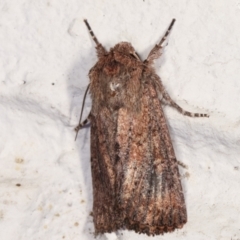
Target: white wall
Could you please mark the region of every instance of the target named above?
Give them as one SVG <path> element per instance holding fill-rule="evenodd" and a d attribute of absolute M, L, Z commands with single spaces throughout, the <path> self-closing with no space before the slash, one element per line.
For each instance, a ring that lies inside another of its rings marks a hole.
<path fill-rule="evenodd" d="M 176 102 L 187 110 L 211 114 L 209 119 L 194 119 L 183 116 L 169 107 L 164 108 L 168 120 L 177 158 L 188 166 L 188 170 L 180 168 L 188 213 L 188 223 L 180 231 L 156 237 L 156 239 L 219 240 L 225 239 L 240 240 L 240 234 L 240 110 L 239 106 L 240 98 L 240 1 L 233 0 L 193 1 L 181 0 L 177 1 L 143 0 L 122 1 L 98 0 L 81 1 L 73 0 L 2 0 L 0 4 L 0 240 L 81 239 L 94 239 L 94 230 L 91 216 L 92 194 L 90 164 L 90 127 L 80 131 L 76 143 L 74 129 L 78 121 L 84 92 L 89 80 L 87 76 L 89 70 L 97 60 L 93 42 L 82 20 L 87 18 L 100 42 L 108 49 L 121 41 L 130 41 L 144 60 L 152 47 L 158 42 L 173 18 L 177 20 L 161 59 L 156 62 L 157 71 L 169 93 Z M 150 239 L 146 236 L 127 231 L 98 237 L 98 239 Z M 91 101 L 88 97 L 84 113 L 86 117 L 91 107 Z"/>

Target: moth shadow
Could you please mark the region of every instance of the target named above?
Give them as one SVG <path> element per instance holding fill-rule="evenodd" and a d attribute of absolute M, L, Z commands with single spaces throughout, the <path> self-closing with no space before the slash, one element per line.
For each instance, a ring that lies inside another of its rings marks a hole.
<path fill-rule="evenodd" d="M 78 124 L 79 119 L 82 106 L 83 98 L 85 92 L 89 81 L 88 73 L 93 64 L 94 60 L 93 60 L 95 52 L 94 49 L 84 50 L 78 55 L 82 55 L 78 59 L 69 70 L 67 78 L 67 87 L 69 99 L 69 115 L 71 116 L 70 123 L 70 128 L 72 128 L 72 136 L 74 140 L 77 133 L 73 130 Z M 75 169 L 72 171 L 78 172 L 82 176 L 78 178 L 81 179 L 81 186 L 83 191 L 82 198 L 84 197 L 84 207 L 89 213 L 83 221 L 82 219 L 83 230 L 87 235 L 91 235 L 94 230 L 92 222 L 92 218 L 89 216 L 92 210 L 92 200 L 93 202 L 91 169 L 90 158 L 90 124 L 86 124 L 78 133 L 77 138 L 75 142 L 75 147 L 78 153 L 78 160 L 80 164 L 80 169 Z M 89 95 L 86 100 L 83 115 L 82 121 L 87 117 L 90 111 L 91 107 L 91 100 Z M 81 212 L 79 212 L 79 216 L 81 216 Z M 95 55 L 95 62 L 97 59 Z"/>

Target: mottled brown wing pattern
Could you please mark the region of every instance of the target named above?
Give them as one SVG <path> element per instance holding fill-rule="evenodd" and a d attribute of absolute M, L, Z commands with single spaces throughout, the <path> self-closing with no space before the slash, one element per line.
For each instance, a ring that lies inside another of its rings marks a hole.
<path fill-rule="evenodd" d="M 141 71 L 136 73 L 134 69 L 116 61 L 108 64 L 111 53 L 92 69 L 90 74 L 91 82 L 90 89 L 93 99 L 93 105 L 91 113 L 91 158 L 94 196 L 93 213 L 96 234 L 115 231 L 120 228 L 131 229 L 139 233 L 145 233 L 149 235 L 163 234 L 165 232 L 170 232 L 177 228 L 181 228 L 187 220 L 186 209 L 176 160 L 170 137 L 160 101 L 158 97 L 162 90 L 159 78 L 153 71 L 144 71 L 140 61 L 138 66 Z M 128 101 L 124 97 L 131 87 L 132 99 L 138 99 L 133 102 Z M 109 72 L 115 71 L 115 75 L 109 77 Z M 112 90 L 113 86 L 118 86 L 118 88 Z M 97 94 L 99 90 L 104 95 Z"/>
<path fill-rule="evenodd" d="M 111 124 L 112 122 L 109 118 L 111 117 L 108 109 L 104 108 L 97 116 L 90 115 L 91 121 L 91 164 L 92 172 L 93 194 L 94 197 L 93 202 L 93 219 L 95 227 L 95 234 L 115 231 L 120 228 L 120 227 L 116 220 L 115 182 L 116 178 L 116 171 L 113 160 L 114 160 L 114 155 L 112 146 L 109 143 L 110 136 L 114 131 L 115 127 Z"/>
<path fill-rule="evenodd" d="M 117 165 L 117 177 L 116 182 L 118 186 L 117 191 L 119 199 L 119 206 L 123 214 L 124 224 L 125 228 L 134 230 L 140 233 L 145 233 L 149 235 L 162 234 L 165 232 L 170 232 L 177 228 L 181 228 L 187 220 L 186 209 L 178 169 L 177 163 L 166 123 L 160 102 L 158 98 L 156 90 L 151 82 L 147 82 L 145 86 L 144 94 L 141 100 L 141 107 L 142 111 L 136 115 L 127 112 L 126 109 L 120 109 L 118 116 L 118 128 L 116 140 L 118 148 Z M 125 153 L 123 157 L 121 153 Z"/>

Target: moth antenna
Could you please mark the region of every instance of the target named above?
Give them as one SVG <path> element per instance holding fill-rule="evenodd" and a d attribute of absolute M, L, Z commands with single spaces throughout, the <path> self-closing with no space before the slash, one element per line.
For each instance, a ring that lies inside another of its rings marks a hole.
<path fill-rule="evenodd" d="M 87 93 L 89 89 L 90 84 L 89 83 L 85 92 L 82 105 L 81 112 L 78 125 L 75 129 L 76 130 L 76 134 L 75 141 L 76 141 L 77 136 L 80 129 L 81 129 L 80 124 L 81 126 L 81 121 L 84 107 Z"/>
<path fill-rule="evenodd" d="M 96 45 L 97 53 L 98 57 L 100 57 L 105 54 L 107 53 L 105 49 L 104 48 L 100 42 L 99 44 L 99 42 L 93 31 L 90 26 L 87 20 L 88 19 L 84 19 L 84 21 L 92 38 L 94 42 L 95 42 L 97 46 Z"/>
<path fill-rule="evenodd" d="M 161 40 L 158 45 L 161 46 L 162 44 L 166 39 L 171 31 L 172 28 L 176 20 L 177 19 L 172 19 L 172 20 L 165 34 Z"/>
<path fill-rule="evenodd" d="M 154 47 L 150 52 L 147 58 L 144 62 L 146 64 L 151 65 L 155 59 L 159 58 L 161 55 L 161 49 L 163 48 L 162 43 L 165 41 L 169 34 L 173 26 L 175 21 L 177 20 L 173 19 L 172 20 L 165 34 L 162 38 L 159 43 L 154 46 Z"/>
<path fill-rule="evenodd" d="M 91 28 L 87 20 L 88 19 L 84 19 L 84 21 L 87 27 L 90 34 L 97 46 L 100 45 L 100 44 L 97 38 Z"/>

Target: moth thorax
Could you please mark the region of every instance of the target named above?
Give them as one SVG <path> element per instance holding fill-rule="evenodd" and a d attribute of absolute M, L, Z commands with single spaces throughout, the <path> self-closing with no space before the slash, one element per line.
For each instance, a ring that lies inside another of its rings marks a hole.
<path fill-rule="evenodd" d="M 120 83 L 111 82 L 109 85 L 111 91 L 113 92 L 117 91 L 120 86 Z"/>

